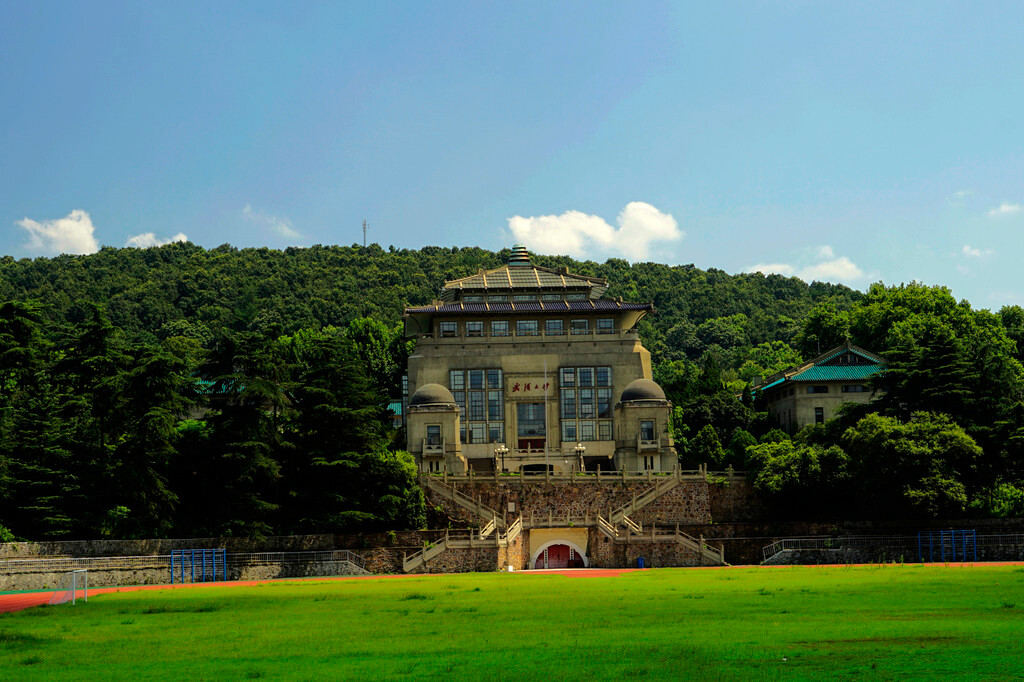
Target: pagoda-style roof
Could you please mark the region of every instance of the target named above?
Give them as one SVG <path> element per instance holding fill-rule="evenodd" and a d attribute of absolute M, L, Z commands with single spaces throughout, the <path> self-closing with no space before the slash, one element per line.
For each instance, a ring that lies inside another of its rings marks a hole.
<path fill-rule="evenodd" d="M 865 380 L 885 369 L 886 363 L 884 358 L 847 342 L 843 345 L 836 347 L 801 365 L 788 368 L 768 378 L 760 384 L 753 387 L 753 391 L 765 391 L 789 382 L 834 381 L 860 381 Z"/>
<path fill-rule="evenodd" d="M 554 315 L 600 313 L 616 318 L 622 329 L 632 329 L 643 316 L 655 309 L 652 303 L 634 303 L 602 298 L 608 287 L 606 279 L 570 274 L 566 268 L 554 269 L 533 265 L 524 246 L 516 244 L 507 265 L 446 282 L 438 299 L 429 305 L 406 308 L 404 313 L 406 336 L 434 333 L 432 319 L 436 316 L 484 316 Z"/>
<path fill-rule="evenodd" d="M 515 245 L 508 265 L 489 270 L 481 270 L 476 274 L 446 282 L 440 295 L 441 301 L 454 301 L 465 295 L 503 294 L 512 292 L 535 293 L 585 293 L 589 299 L 599 299 L 609 287 L 606 279 L 570 274 L 566 268 L 554 269 L 537 266 L 530 263 L 528 251 L 521 245 Z"/>

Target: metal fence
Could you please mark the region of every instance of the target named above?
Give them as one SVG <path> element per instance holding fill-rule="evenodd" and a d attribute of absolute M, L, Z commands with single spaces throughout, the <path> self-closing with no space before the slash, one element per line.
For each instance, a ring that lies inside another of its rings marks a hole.
<path fill-rule="evenodd" d="M 847 551 L 858 550 L 892 558 L 901 556 L 904 560 L 915 562 L 927 557 L 923 557 L 918 535 L 910 536 L 851 536 L 829 537 L 819 536 L 781 539 L 762 548 L 763 561 L 766 562 L 784 551 Z M 981 554 L 981 560 L 1000 560 L 991 556 L 1001 550 L 1012 552 L 1024 553 L 1024 534 L 991 534 L 975 536 L 975 543 L 978 553 L 971 556 L 976 559 Z M 956 561 L 963 560 L 958 553 Z"/>

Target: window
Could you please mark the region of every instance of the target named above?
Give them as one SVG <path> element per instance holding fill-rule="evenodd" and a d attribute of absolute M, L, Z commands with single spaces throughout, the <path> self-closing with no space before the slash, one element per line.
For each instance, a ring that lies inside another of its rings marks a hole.
<path fill-rule="evenodd" d="M 807 386 L 807 394 L 823 394 L 829 392 L 829 387 L 826 385 L 819 385 L 815 386 Z"/>
<path fill-rule="evenodd" d="M 525 295 L 519 294 L 521 295 L 513 295 L 513 302 L 532 302 L 536 301 L 536 295 Z"/>
<path fill-rule="evenodd" d="M 538 333 L 538 320 L 516 320 L 516 336 L 536 336 Z"/>
<path fill-rule="evenodd" d="M 428 462 L 429 471 L 433 473 L 436 472 L 440 472 L 441 468 L 441 461 L 437 460 L 432 460 Z"/>
<path fill-rule="evenodd" d="M 867 392 L 868 388 L 863 385 L 843 385 L 841 389 L 842 393 L 860 393 Z"/>
<path fill-rule="evenodd" d="M 469 303 L 481 303 L 484 301 L 484 297 L 481 295 L 466 295 L 462 297 L 462 301 Z"/>
<path fill-rule="evenodd" d="M 491 443 L 504 443 L 504 425 L 501 423 L 489 423 L 489 436 L 488 441 Z"/>
<path fill-rule="evenodd" d="M 492 295 L 488 297 L 488 302 L 508 302 L 508 295 Z"/>
<path fill-rule="evenodd" d="M 483 391 L 469 391 L 469 404 L 468 419 L 470 422 L 481 421 L 486 421 L 486 416 L 484 406 L 484 395 Z"/>
<path fill-rule="evenodd" d="M 595 390 L 591 388 L 579 389 L 579 418 L 593 419 L 596 415 L 595 402 Z"/>
<path fill-rule="evenodd" d="M 544 294 L 540 297 L 543 302 L 557 302 L 562 300 L 562 296 L 559 294 Z"/>
<path fill-rule="evenodd" d="M 460 437 L 463 443 L 471 444 L 503 442 L 504 434 L 504 416 L 503 373 L 501 369 L 488 369 L 454 370 L 449 371 L 449 386 L 459 407 L 462 419 Z"/>
<path fill-rule="evenodd" d="M 612 418 L 612 410 L 611 401 L 612 393 L 610 388 L 597 388 L 597 416 L 600 418 Z"/>
<path fill-rule="evenodd" d="M 559 369 L 560 391 L 560 413 L 563 441 L 582 440 L 613 440 L 611 367 L 564 367 Z"/>
<path fill-rule="evenodd" d="M 564 321 L 560 319 L 549 319 L 545 321 L 545 334 L 549 336 L 560 336 L 565 334 L 564 325 Z"/>
<path fill-rule="evenodd" d="M 488 391 L 488 413 L 487 415 L 488 421 L 502 421 L 504 416 L 503 413 L 503 400 L 502 391 L 498 390 Z"/>
<path fill-rule="evenodd" d="M 453 337 L 457 336 L 458 327 L 456 322 L 440 322 L 440 335 L 443 337 Z"/>
<path fill-rule="evenodd" d="M 466 327 L 466 336 L 471 337 L 482 337 L 484 334 L 484 325 L 483 321 L 468 321 L 465 323 Z"/>
<path fill-rule="evenodd" d="M 427 425 L 427 433 L 426 444 L 429 446 L 440 446 L 441 444 L 440 425 Z"/>
<path fill-rule="evenodd" d="M 574 335 L 589 334 L 589 320 L 583 319 L 571 320 L 571 333 Z"/>
<path fill-rule="evenodd" d="M 601 318 L 596 321 L 596 330 L 598 334 L 610 334 L 614 332 L 614 320 L 610 318 Z"/>
<path fill-rule="evenodd" d="M 654 464 L 655 456 L 643 456 L 643 467 L 645 471 L 650 471 L 654 469 Z"/>
<path fill-rule="evenodd" d="M 500 321 L 491 321 L 491 335 L 497 337 L 509 336 L 509 322 L 504 320 Z"/>
<path fill-rule="evenodd" d="M 586 300 L 588 295 L 584 293 L 567 293 L 565 296 L 565 300 L 569 301 L 573 301 Z"/>
<path fill-rule="evenodd" d="M 651 441 L 655 440 L 654 429 L 654 420 L 640 420 L 640 439 L 643 441 Z"/>
<path fill-rule="evenodd" d="M 563 389 L 560 394 L 561 408 L 561 419 L 574 419 L 577 417 L 576 398 L 576 393 L 574 389 Z"/>
<path fill-rule="evenodd" d="M 824 424 L 824 408 L 820 407 L 815 407 L 815 424 Z"/>

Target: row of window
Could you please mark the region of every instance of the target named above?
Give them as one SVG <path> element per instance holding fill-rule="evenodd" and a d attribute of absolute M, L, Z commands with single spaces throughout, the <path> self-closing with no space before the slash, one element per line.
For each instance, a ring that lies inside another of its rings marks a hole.
<path fill-rule="evenodd" d="M 856 393 L 867 392 L 868 388 L 861 384 L 856 384 L 854 385 L 845 385 L 841 386 L 841 393 Z M 807 393 L 819 394 L 822 393 L 829 393 L 830 389 L 828 385 L 807 386 Z"/>
<path fill-rule="evenodd" d="M 561 441 L 566 442 L 613 441 L 613 422 L 609 420 L 562 421 L 561 432 Z M 505 443 L 503 424 L 482 424 L 472 423 L 462 425 L 460 432 L 460 439 L 463 444 L 486 443 Z M 439 425 L 427 425 L 427 446 L 441 446 L 441 431 Z M 645 420 L 640 422 L 640 439 L 647 441 L 655 441 L 654 421 Z"/>
<path fill-rule="evenodd" d="M 560 413 L 561 419 L 573 419 L 612 418 L 612 388 L 581 388 L 579 389 L 562 389 L 560 393 Z"/>
<path fill-rule="evenodd" d="M 611 367 L 566 367 L 560 369 L 560 387 L 578 387 L 611 386 L 612 378 Z"/>
<path fill-rule="evenodd" d="M 494 302 L 533 302 L 539 301 L 546 302 L 572 301 L 585 300 L 589 297 L 586 293 L 566 293 L 564 294 L 515 294 L 510 296 L 505 294 L 493 295 L 483 296 L 485 295 L 464 294 L 461 298 L 462 302 L 471 303 Z"/>
<path fill-rule="evenodd" d="M 869 392 L 869 388 L 862 384 L 855 384 L 851 385 L 842 385 L 840 389 L 842 393 L 858 393 Z M 812 385 L 806 387 L 806 393 L 811 394 L 826 394 L 830 392 L 830 387 L 827 385 Z M 796 391 L 795 387 L 781 392 L 780 397 L 789 397 L 794 395 Z"/>
<path fill-rule="evenodd" d="M 543 336 L 563 336 L 569 333 L 573 335 L 591 334 L 591 319 L 571 319 L 567 330 L 566 321 L 562 319 L 544 319 Z M 515 325 L 515 336 L 541 336 L 541 326 L 539 320 L 516 320 Z M 509 320 L 495 320 L 490 322 L 490 337 L 506 337 L 511 335 L 511 325 Z M 464 322 L 464 332 L 466 337 L 483 337 L 485 333 L 485 322 L 477 320 Z M 459 326 L 457 321 L 443 321 L 439 323 L 440 337 L 450 338 L 459 336 Z M 614 318 L 600 318 L 595 320 L 594 331 L 598 334 L 610 334 L 615 333 Z"/>

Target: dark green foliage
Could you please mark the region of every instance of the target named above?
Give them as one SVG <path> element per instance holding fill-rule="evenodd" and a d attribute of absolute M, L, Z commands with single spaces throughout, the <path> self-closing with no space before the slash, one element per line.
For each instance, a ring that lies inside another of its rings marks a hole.
<path fill-rule="evenodd" d="M 700 429 L 696 436 L 690 441 L 689 448 L 690 457 L 699 463 L 704 463 L 715 469 L 720 469 L 724 467 L 726 456 L 714 427 L 709 424 Z"/>
<path fill-rule="evenodd" d="M 783 440 L 750 446 L 746 451 L 748 472 L 753 476 L 753 487 L 772 502 L 777 511 L 785 515 L 820 517 L 833 516 L 846 509 L 850 479 L 850 458 L 841 448 Z"/>
<path fill-rule="evenodd" d="M 407 456 L 386 450 L 395 436 L 382 428 L 385 400 L 398 397 L 401 375 L 412 346 L 400 332 L 403 307 L 431 302 L 444 281 L 503 264 L 509 253 L 470 248 L 381 249 L 378 245 L 276 250 L 174 244 L 152 249 L 102 249 L 97 255 L 0 261 L 0 418 L 0 520 L 21 537 L 223 533 L 246 534 L 421 524 L 423 503 Z M 682 460 L 742 467 L 754 439 L 781 446 L 753 464 L 768 472 L 761 487 L 765 494 L 803 500 L 805 513 L 813 513 L 813 489 L 840 459 L 833 447 L 849 453 L 849 490 L 870 490 L 872 514 L 958 513 L 968 498 L 978 513 L 1011 513 L 1024 468 L 1024 310 L 1014 305 L 995 313 L 974 310 L 941 287 L 873 285 L 865 296 L 845 287 L 781 277 L 612 260 L 602 263 L 536 255 L 534 263 L 609 279 L 608 295 L 653 302 L 659 313 L 642 319 L 638 331 L 652 355 L 653 375 L 674 405 L 671 428 Z M 750 395 L 748 385 L 848 340 L 888 358 L 890 370 L 875 382 L 883 399 L 869 405 L 846 405 L 835 420 L 796 436 L 769 431 L 759 395 Z M 872 439 L 888 442 L 900 455 L 877 463 Z M 888 467 L 889 478 L 875 480 L 879 467 Z M 200 397 L 198 378 L 209 381 Z"/>
<path fill-rule="evenodd" d="M 928 517 L 963 513 L 968 501 L 964 480 L 975 466 L 983 451 L 948 415 L 920 412 L 914 414 L 909 422 L 903 423 L 892 417 L 870 414 L 843 435 L 842 446 L 851 456 L 854 473 L 860 487 L 866 511 L 876 518 L 890 518 L 894 515 Z"/>

